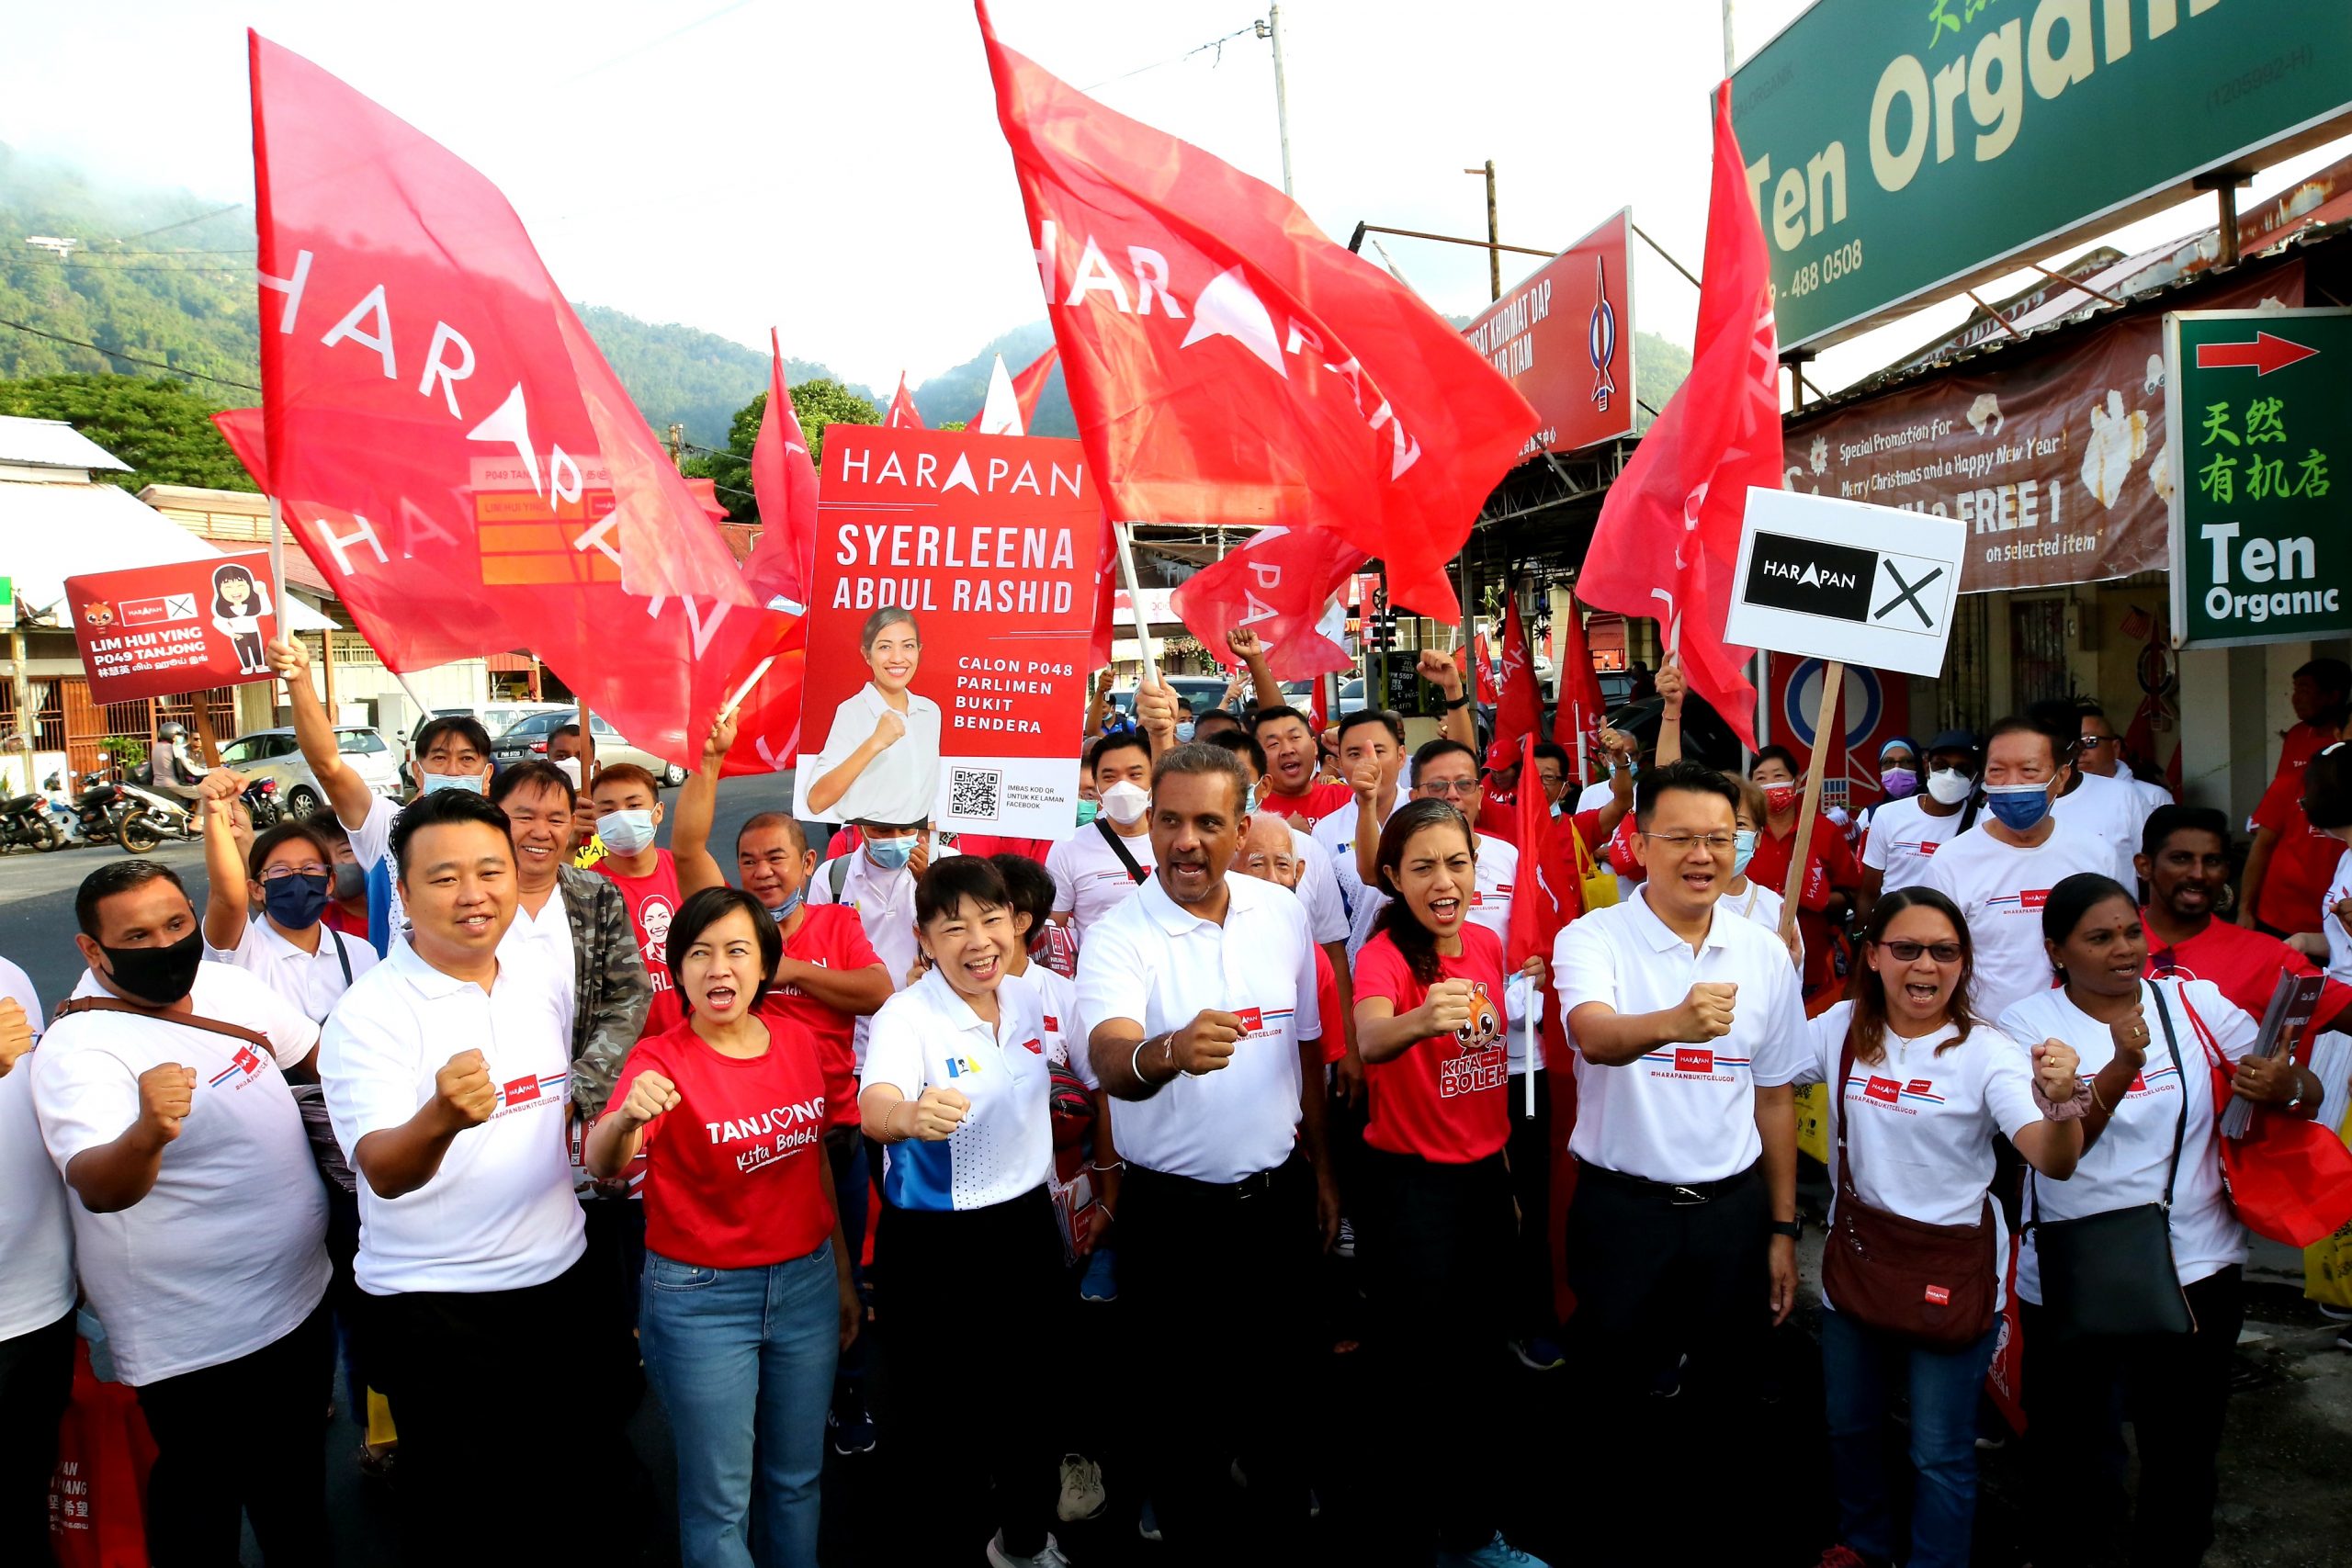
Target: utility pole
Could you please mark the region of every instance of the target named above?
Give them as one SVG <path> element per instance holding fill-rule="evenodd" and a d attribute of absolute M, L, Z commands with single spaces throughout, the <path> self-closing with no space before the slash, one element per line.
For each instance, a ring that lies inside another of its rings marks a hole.
<path fill-rule="evenodd" d="M 684 427 L 682 423 L 673 423 L 668 426 L 666 444 L 674 467 L 682 468 L 684 448 Z"/>
<path fill-rule="evenodd" d="M 1733 0 L 1722 0 L 1722 29 L 1724 58 L 1724 73 L 1727 79 L 1735 73 L 1735 60 L 1733 17 Z"/>
<path fill-rule="evenodd" d="M 1294 195 L 1290 147 L 1287 130 L 1286 92 L 1278 4 L 1270 6 L 1267 18 L 1256 24 L 1256 36 L 1272 40 L 1283 188 L 1286 197 Z"/>
<path fill-rule="evenodd" d="M 1481 168 L 1465 169 L 1464 173 L 1475 175 L 1483 174 L 1486 185 L 1490 282 L 1490 299 L 1498 302 L 1501 296 L 1500 260 L 1496 173 L 1495 162 L 1489 158 Z"/>

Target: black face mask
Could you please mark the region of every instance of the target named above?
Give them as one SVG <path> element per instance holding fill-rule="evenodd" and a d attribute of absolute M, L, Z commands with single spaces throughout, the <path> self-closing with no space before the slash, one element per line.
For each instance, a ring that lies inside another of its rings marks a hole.
<path fill-rule="evenodd" d="M 110 977 L 116 987 L 131 998 L 152 1007 L 166 1007 L 189 995 L 203 956 L 202 933 L 199 929 L 166 946 L 122 948 L 100 946 L 110 965 Z"/>

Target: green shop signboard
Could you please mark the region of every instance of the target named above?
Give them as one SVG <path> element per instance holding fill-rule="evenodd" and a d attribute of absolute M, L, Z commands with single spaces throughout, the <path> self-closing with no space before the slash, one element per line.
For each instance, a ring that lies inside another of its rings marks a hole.
<path fill-rule="evenodd" d="M 2337 133 L 2352 112 L 2352 0 L 1818 0 L 1734 75 L 1734 120 L 1771 257 L 1779 342 L 1786 349 L 1853 333 L 1906 305 L 1937 299 L 2177 198 L 2202 172 L 2258 167 Z"/>
<path fill-rule="evenodd" d="M 2172 627 L 2177 645 L 2211 647 L 2337 637 L 2352 631 L 2352 473 L 2338 473 L 2338 462 L 2352 462 L 2352 310 L 2177 311 L 2165 316 L 2168 447 L 2171 455 L 2170 545 Z"/>

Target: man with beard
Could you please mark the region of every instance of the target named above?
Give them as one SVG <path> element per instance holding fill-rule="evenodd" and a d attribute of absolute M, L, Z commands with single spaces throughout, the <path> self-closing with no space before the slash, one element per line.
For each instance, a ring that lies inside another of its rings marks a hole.
<path fill-rule="evenodd" d="M 85 878 L 75 898 L 76 940 L 89 968 L 27 1065 L 41 1138 L 67 1187 L 81 1289 L 104 1325 L 120 1379 L 134 1388 L 159 1451 L 147 1498 L 148 1550 L 158 1563 L 236 1562 L 242 1514 L 247 1515 L 270 1568 L 330 1559 L 319 1406 L 334 1364 L 327 1313 L 326 1201 L 287 1075 L 311 1076 L 320 1029 L 251 973 L 204 958 L 199 921 L 177 874 L 155 861 L 116 861 Z"/>
<path fill-rule="evenodd" d="M 1166 1537 L 1185 1562 L 1306 1561 L 1307 1487 L 1296 1420 L 1310 1405 L 1309 1277 L 1318 1221 L 1326 1247 L 1338 1233 L 1339 1194 L 1325 1151 L 1322 1037 L 1329 1024 L 1317 1012 L 1316 948 L 1297 897 L 1272 883 L 1228 874 L 1248 818 L 1244 770 L 1227 749 L 1189 743 L 1160 755 L 1152 780 L 1155 875 L 1091 930 L 1080 955 L 1078 1014 L 1089 1022 L 1087 1075 L 1111 1096 L 1113 1138 L 1124 1160 L 1121 1291 L 1133 1314 L 1134 1371 L 1152 1404 L 1145 1471 Z M 1237 1521 L 1227 1464 L 1238 1450 L 1264 1518 L 1252 1529 Z"/>
<path fill-rule="evenodd" d="M 2150 888 L 2143 917 L 2149 942 L 2148 975 L 2212 982 L 2232 1003 L 2256 1020 L 2263 1018 L 2280 974 L 2305 976 L 2319 973 L 2302 954 L 2282 941 L 2214 917 L 2214 908 L 2226 889 L 2229 871 L 2228 820 L 2219 809 L 2174 805 L 2159 807 L 2148 819 L 2136 868 Z M 2324 985 L 2306 1037 L 2352 1023 L 2352 988 L 2330 979 Z"/>

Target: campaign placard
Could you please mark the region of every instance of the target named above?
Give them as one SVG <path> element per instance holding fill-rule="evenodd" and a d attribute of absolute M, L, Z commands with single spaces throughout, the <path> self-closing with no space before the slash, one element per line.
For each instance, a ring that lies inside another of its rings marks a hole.
<path fill-rule="evenodd" d="M 1956 519 L 1795 491 L 1749 489 L 1724 639 L 1729 643 L 1927 676 L 1939 673 L 1956 603 L 1967 529 Z"/>
<path fill-rule="evenodd" d="M 808 627 L 804 737 L 822 740 L 797 763 L 795 811 L 806 819 L 901 824 L 930 820 L 938 829 L 1057 839 L 1074 829 L 1089 650 L 1105 517 L 1078 441 L 840 424 L 825 434 Z"/>
<path fill-rule="evenodd" d="M 94 701 L 101 704 L 137 700 L 269 679 L 263 646 L 278 633 L 275 587 L 265 551 L 70 577 L 65 580 L 66 598 Z"/>

